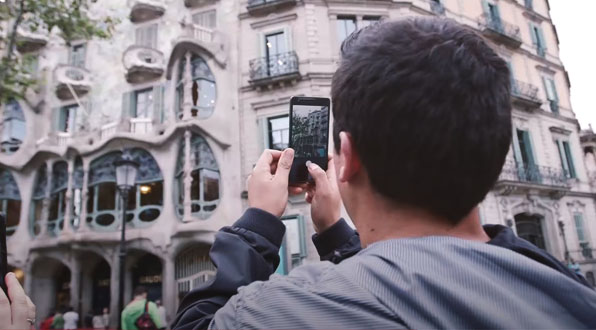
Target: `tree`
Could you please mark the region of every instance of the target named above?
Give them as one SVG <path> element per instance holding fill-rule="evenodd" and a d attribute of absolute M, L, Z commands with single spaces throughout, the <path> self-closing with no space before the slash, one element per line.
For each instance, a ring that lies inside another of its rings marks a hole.
<path fill-rule="evenodd" d="M 30 73 L 29 65 L 33 59 L 30 55 L 18 53 L 18 38 L 19 28 L 35 32 L 51 34 L 56 33 L 69 45 L 73 40 L 84 39 L 88 40 L 94 37 L 103 38 L 110 38 L 115 22 L 111 17 L 93 18 L 89 16 L 89 0 L 0 0 L 0 50 L 2 50 L 2 58 L 0 62 L 0 104 L 4 104 L 10 99 L 23 99 L 28 102 L 27 91 L 39 83 L 44 83 L 36 81 Z"/>

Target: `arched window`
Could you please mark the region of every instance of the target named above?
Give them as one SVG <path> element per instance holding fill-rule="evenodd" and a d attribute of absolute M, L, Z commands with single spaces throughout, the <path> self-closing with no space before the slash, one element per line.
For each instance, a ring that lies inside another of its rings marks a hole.
<path fill-rule="evenodd" d="M 68 164 L 64 161 L 55 162 L 52 168 L 52 174 L 48 220 L 48 226 L 47 231 L 52 236 L 57 236 L 64 226 L 63 222 L 66 208 L 66 194 L 68 182 Z"/>
<path fill-rule="evenodd" d="M 220 193 L 220 178 L 219 167 L 211 150 L 204 138 L 198 135 L 191 136 L 191 151 L 190 156 L 192 182 L 190 187 L 191 203 L 191 211 L 192 215 L 201 219 L 207 219 L 216 208 L 219 201 Z M 184 210 L 184 194 L 185 190 L 183 173 L 184 169 L 184 160 L 185 142 L 183 139 L 180 147 L 176 175 L 176 181 L 178 186 L 177 193 L 177 212 L 182 217 Z"/>
<path fill-rule="evenodd" d="M 122 152 L 112 152 L 93 161 L 90 166 L 88 187 L 87 213 L 87 221 L 93 228 L 107 230 L 115 230 L 118 225 L 116 220 L 119 216 L 120 200 L 117 189 L 114 163 L 120 156 Z M 136 180 L 136 186 L 130 190 L 127 208 L 127 217 L 126 221 L 136 227 L 142 227 L 158 218 L 161 213 L 163 202 L 163 180 L 160 169 L 152 156 L 146 150 L 135 148 L 130 151 L 131 157 L 140 164 Z"/>
<path fill-rule="evenodd" d="M 72 209 L 71 222 L 74 229 L 76 229 L 79 227 L 81 219 L 80 220 L 81 211 L 83 207 L 82 200 L 82 192 L 84 173 L 82 161 L 80 157 L 77 157 L 75 160 L 73 176 L 72 189 Z"/>
<path fill-rule="evenodd" d="M 10 100 L 4 107 L 4 112 L 0 127 L 1 139 L 0 143 L 2 152 L 10 154 L 17 151 L 24 140 L 26 132 L 26 128 L 24 115 L 20 104 L 14 100 Z"/>
<path fill-rule="evenodd" d="M 29 215 L 30 221 L 30 230 L 33 236 L 38 235 L 41 231 L 41 224 L 43 212 L 43 202 L 45 198 L 46 194 L 47 184 L 47 173 L 46 164 L 44 163 L 37 171 L 33 190 L 33 194 L 30 207 L 30 211 Z"/>
<path fill-rule="evenodd" d="M 0 168 L 0 212 L 5 216 L 7 228 L 7 235 L 9 236 L 15 233 L 16 230 L 20 221 L 21 207 L 21 202 L 20 191 L 10 171 Z"/>
<path fill-rule="evenodd" d="M 186 86 L 185 82 L 186 64 L 186 57 L 184 56 L 179 60 L 177 80 L 176 83 L 176 110 L 179 119 L 182 118 L 184 111 L 183 106 L 185 93 L 190 93 L 192 102 L 191 111 L 191 116 L 201 119 L 208 118 L 213 112 L 215 106 L 216 96 L 216 90 L 215 79 L 205 60 L 201 57 L 193 54 L 191 57 L 191 77 L 190 86 Z"/>

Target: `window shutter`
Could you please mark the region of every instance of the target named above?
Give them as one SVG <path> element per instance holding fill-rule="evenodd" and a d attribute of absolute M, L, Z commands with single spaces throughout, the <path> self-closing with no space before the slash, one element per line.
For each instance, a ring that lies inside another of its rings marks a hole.
<path fill-rule="evenodd" d="M 559 101 L 557 90 L 555 84 L 554 79 L 549 79 L 549 82 L 551 87 L 551 91 L 550 91 L 552 95 L 554 101 Z"/>
<path fill-rule="evenodd" d="M 514 158 L 518 167 L 523 166 L 523 159 L 521 153 L 519 142 L 518 135 L 519 130 L 515 129 L 513 132 L 513 137 L 512 142 L 514 154 Z"/>
<path fill-rule="evenodd" d="M 539 26 L 537 26 L 538 38 L 538 40 L 543 49 L 547 50 L 547 47 L 543 33 L 543 31 L 541 27 Z"/>
<path fill-rule="evenodd" d="M 501 23 L 501 19 L 499 7 L 496 3 L 494 6 L 494 10 L 496 17 L 495 17 L 497 22 L 500 24 Z"/>
<path fill-rule="evenodd" d="M 289 52 L 293 50 L 292 37 L 292 32 L 291 27 L 288 26 L 283 29 L 283 33 L 285 41 L 285 52 Z"/>
<path fill-rule="evenodd" d="M 263 150 L 271 148 L 269 141 L 269 139 L 268 118 L 264 117 L 258 119 L 259 135 L 260 141 L 262 141 L 261 148 Z"/>
<path fill-rule="evenodd" d="M 282 242 L 282 245 L 280 246 L 279 253 L 280 261 L 278 267 L 275 272 L 276 273 L 281 275 L 285 275 L 288 273 L 287 260 L 288 262 L 287 241 L 285 235 Z"/>
<path fill-rule="evenodd" d="M 260 56 L 260 57 L 264 57 L 267 55 L 266 44 L 266 38 L 264 34 L 262 33 L 258 33 L 257 38 L 259 44 Z"/>
<path fill-rule="evenodd" d="M 154 111 L 153 116 L 154 121 L 158 123 L 162 123 L 163 122 L 164 110 L 164 86 L 160 85 L 156 85 L 153 89 L 153 107 L 154 105 L 153 113 Z"/>
<path fill-rule="evenodd" d="M 575 223 L 577 236 L 578 238 L 578 242 L 580 242 L 580 243 L 585 241 L 584 229 L 583 222 L 583 218 L 582 214 L 576 213 L 574 216 Z"/>
<path fill-rule="evenodd" d="M 562 167 L 564 171 L 566 174 L 569 173 L 568 164 L 566 159 L 564 150 L 562 144 L 560 140 L 556 140 L 555 143 L 556 143 L 560 158 Z"/>
<path fill-rule="evenodd" d="M 563 146 L 569 169 L 569 173 L 571 178 L 576 178 L 576 172 L 574 166 L 573 158 L 571 152 L 569 142 L 565 141 L 564 140 L 563 145 Z"/>
<path fill-rule="evenodd" d="M 538 40 L 536 35 L 535 28 L 534 24 L 530 22 L 529 25 L 530 34 L 531 36 L 533 45 L 537 46 L 536 45 L 538 44 Z"/>
<path fill-rule="evenodd" d="M 546 98 L 548 100 L 553 100 L 553 96 L 551 94 L 547 80 L 547 78 L 546 77 L 542 77 L 543 84 L 545 92 Z"/>
<path fill-rule="evenodd" d="M 533 149 L 529 132 L 524 130 L 522 134 L 523 136 L 525 148 L 525 151 L 528 158 L 529 166 L 535 166 L 536 164 L 533 153 Z"/>
<path fill-rule="evenodd" d="M 89 128 L 88 126 L 87 128 L 88 122 L 88 117 L 90 114 L 92 102 L 89 100 L 81 102 L 81 104 L 82 108 L 77 108 L 76 123 L 75 122 L 76 131 L 85 130 Z"/>
<path fill-rule="evenodd" d="M 59 131 L 64 130 L 64 124 L 65 118 L 63 114 L 62 108 L 57 107 L 52 109 L 52 114 L 53 118 L 52 122 L 53 122 L 52 130 L 56 132 Z"/>
<path fill-rule="evenodd" d="M 135 31 L 135 45 L 142 45 L 142 28 L 137 28 Z"/>
<path fill-rule="evenodd" d="M 507 63 L 510 73 L 510 78 L 511 86 L 513 91 L 516 91 L 517 87 L 515 83 L 515 76 L 512 63 L 509 61 L 505 62 Z"/>
<path fill-rule="evenodd" d="M 122 111 L 121 118 L 124 119 L 134 117 L 135 113 L 136 113 L 134 103 L 134 96 L 135 98 L 134 92 L 128 92 L 123 94 L 122 103 Z"/>
<path fill-rule="evenodd" d="M 152 49 L 156 49 L 157 48 L 158 26 L 157 24 L 154 24 L 150 26 L 148 31 L 149 33 L 149 37 L 148 41 L 150 46 Z"/>
<path fill-rule="evenodd" d="M 482 4 L 485 15 L 489 18 L 490 18 L 490 10 L 489 5 L 487 0 L 482 0 Z"/>

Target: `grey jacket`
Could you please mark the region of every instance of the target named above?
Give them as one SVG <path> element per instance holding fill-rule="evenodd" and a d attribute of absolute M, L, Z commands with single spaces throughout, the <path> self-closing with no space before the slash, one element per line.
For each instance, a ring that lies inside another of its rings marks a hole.
<path fill-rule="evenodd" d="M 215 315 L 210 327 L 226 329 L 251 328 L 315 328 L 338 329 L 367 328 L 410 328 L 417 329 L 440 328 L 515 328 L 531 329 L 554 328 L 596 328 L 596 293 L 555 270 L 508 250 L 489 245 L 449 237 L 427 237 L 412 239 L 400 239 L 375 243 L 338 265 L 327 262 L 314 263 L 297 268 L 285 277 L 274 275 L 267 282 L 256 282 L 242 288 Z"/>

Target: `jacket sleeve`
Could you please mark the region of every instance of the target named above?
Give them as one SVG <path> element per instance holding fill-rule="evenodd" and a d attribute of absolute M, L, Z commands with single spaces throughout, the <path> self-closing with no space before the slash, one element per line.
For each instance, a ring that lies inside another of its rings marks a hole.
<path fill-rule="evenodd" d="M 247 285 L 255 281 L 266 281 L 273 274 L 279 263 L 279 249 L 285 233 L 285 227 L 279 219 L 268 212 L 250 207 L 244 214 L 233 226 L 223 228 L 216 234 L 215 241 L 210 251 L 210 257 L 217 269 L 215 277 L 209 282 L 204 285 L 189 292 L 182 301 L 175 319 L 172 325 L 172 329 L 207 329 L 214 315 L 231 297 L 237 293 L 239 287 Z"/>
<path fill-rule="evenodd" d="M 330 261 L 335 264 L 337 264 L 359 252 L 362 248 L 358 233 L 349 226 L 342 217 L 340 220 L 323 232 L 319 234 L 314 234 L 312 237 L 313 242 L 320 256 L 321 261 Z"/>

